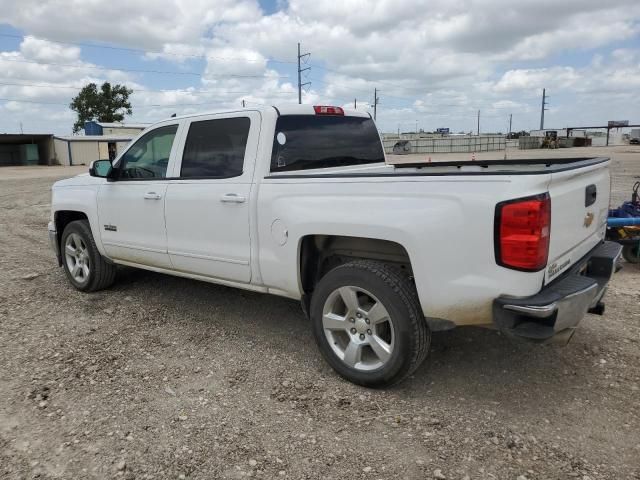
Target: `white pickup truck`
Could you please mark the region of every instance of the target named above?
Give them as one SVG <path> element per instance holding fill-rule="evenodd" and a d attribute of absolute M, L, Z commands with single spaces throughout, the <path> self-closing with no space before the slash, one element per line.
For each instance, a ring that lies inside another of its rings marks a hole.
<path fill-rule="evenodd" d="M 346 379 L 365 386 L 386 386 L 410 375 L 426 357 L 432 332 L 466 324 L 496 328 L 513 336 L 540 342 L 568 338 L 587 312 L 602 313 L 604 291 L 619 262 L 620 246 L 604 241 L 610 187 L 608 158 L 457 162 L 387 166 L 377 128 L 369 114 L 335 107 L 295 105 L 170 118 L 145 130 L 117 159 L 93 161 L 88 173 L 54 184 L 49 238 L 72 286 L 87 293 L 108 287 L 114 281 L 116 265 L 121 264 L 301 300 L 319 347 L 329 364 Z"/>

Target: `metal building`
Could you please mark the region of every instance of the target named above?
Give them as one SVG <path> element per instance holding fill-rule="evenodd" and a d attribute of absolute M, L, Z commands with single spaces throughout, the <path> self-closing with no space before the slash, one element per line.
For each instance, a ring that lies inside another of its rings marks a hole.
<path fill-rule="evenodd" d="M 48 165 L 55 164 L 55 154 L 52 134 L 0 134 L 0 166 L 23 165 Z"/>
<path fill-rule="evenodd" d="M 104 122 L 89 121 L 84 124 L 85 135 L 90 136 L 129 136 L 133 137 L 152 124 L 142 123 L 122 123 L 116 122 L 112 123 Z"/>
<path fill-rule="evenodd" d="M 61 165 L 89 165 L 92 161 L 100 159 L 114 159 L 130 142 L 134 135 L 105 136 L 107 135 L 95 136 L 84 135 L 86 136 L 57 136 L 53 137 L 56 161 Z"/>

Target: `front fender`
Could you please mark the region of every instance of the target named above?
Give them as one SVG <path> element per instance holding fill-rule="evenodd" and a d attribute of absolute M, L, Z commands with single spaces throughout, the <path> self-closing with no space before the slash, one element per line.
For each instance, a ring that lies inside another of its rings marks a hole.
<path fill-rule="evenodd" d="M 95 242 L 100 254 L 106 257 L 106 253 L 102 243 L 100 226 L 98 222 L 97 207 L 97 193 L 100 186 L 96 184 L 91 184 L 87 185 L 61 186 L 54 186 L 52 193 L 52 217 L 55 219 L 57 213 L 64 211 L 71 211 L 83 213 L 88 219 Z M 58 238 L 62 235 L 62 232 L 57 232 Z"/>

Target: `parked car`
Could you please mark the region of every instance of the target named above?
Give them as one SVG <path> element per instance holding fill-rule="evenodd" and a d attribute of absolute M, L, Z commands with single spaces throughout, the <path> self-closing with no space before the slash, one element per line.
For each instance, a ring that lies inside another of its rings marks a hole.
<path fill-rule="evenodd" d="M 115 280 L 116 265 L 124 265 L 301 300 L 322 355 L 339 374 L 357 384 L 374 387 L 392 384 L 410 375 L 427 356 L 432 332 L 467 324 L 499 329 L 515 337 L 535 341 L 567 340 L 587 312 L 603 313 L 602 298 L 620 255 L 620 246 L 604 241 L 610 190 L 609 159 L 597 158 L 453 162 L 387 166 L 380 138 L 370 114 L 335 107 L 294 105 L 169 118 L 145 130 L 113 163 L 105 159 L 92 163 L 89 173 L 54 184 L 49 239 L 72 286 L 87 293 L 106 288 Z"/>

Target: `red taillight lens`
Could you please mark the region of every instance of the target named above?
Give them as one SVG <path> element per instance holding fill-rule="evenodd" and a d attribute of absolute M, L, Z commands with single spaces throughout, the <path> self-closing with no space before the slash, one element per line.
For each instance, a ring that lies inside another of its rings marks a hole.
<path fill-rule="evenodd" d="M 548 259 L 550 235 L 551 209 L 551 200 L 548 194 L 542 194 L 534 197 L 530 197 L 503 202 L 497 205 L 496 210 L 495 240 L 496 260 L 499 265 L 509 268 L 526 271 L 539 271 L 545 267 Z"/>
<path fill-rule="evenodd" d="M 344 111 L 341 107 L 331 106 L 314 106 L 314 110 L 316 115 L 337 115 L 344 116 Z"/>

